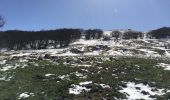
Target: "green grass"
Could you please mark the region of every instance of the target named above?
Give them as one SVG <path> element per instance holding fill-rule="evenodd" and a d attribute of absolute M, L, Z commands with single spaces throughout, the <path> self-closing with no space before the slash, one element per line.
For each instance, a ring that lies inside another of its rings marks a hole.
<path fill-rule="evenodd" d="M 100 64 L 94 61 L 95 57 L 84 58 L 82 63 L 79 59 L 75 60 L 71 58 L 66 58 L 71 61 L 76 62 L 80 64 L 84 63 L 89 65 L 92 60 L 93 62 L 92 67 L 76 66 L 71 66 L 70 64 L 66 65 L 62 64 L 65 60 L 61 60 L 57 62 L 47 61 L 43 61 L 33 60 L 28 62 L 24 62 L 28 65 L 24 68 L 18 68 L 4 72 L 0 72 L 0 75 L 14 76 L 10 81 L 6 81 L 0 80 L 0 100 L 14 100 L 18 98 L 19 94 L 25 92 L 34 93 L 34 96 L 31 96 L 25 100 L 73 100 L 71 99 L 78 100 L 99 100 L 103 98 L 114 100 L 114 97 L 124 99 L 127 97 L 125 95 L 120 93 L 119 90 L 126 85 L 122 82 L 127 82 L 131 81 L 137 83 L 142 83 L 147 84 L 154 87 L 161 88 L 170 89 L 170 71 L 166 71 L 160 67 L 156 67 L 157 63 L 170 63 L 170 61 L 158 59 L 158 60 L 153 59 L 133 58 L 116 58 L 111 61 L 104 61 Z M 91 92 L 84 92 L 78 95 L 69 94 L 68 90 L 71 86 L 71 84 L 77 84 L 85 81 L 92 81 L 92 84 L 86 85 L 87 88 L 91 88 Z M 156 98 L 164 100 L 170 99 L 170 94 L 166 94 L 161 97 L 155 96 Z M 77 72 L 87 76 L 87 78 L 80 78 L 73 73 Z M 58 76 L 61 75 L 69 75 L 69 79 L 60 79 Z M 112 88 L 103 88 L 98 84 L 107 84 Z M 12 61 L 8 61 L 9 64 L 19 63 L 17 59 Z M 47 77 L 44 75 L 49 73 L 54 75 Z M 38 63 L 38 66 L 34 65 Z M 81 69 L 89 70 L 85 71 Z M 113 76 L 113 74 L 117 76 Z"/>

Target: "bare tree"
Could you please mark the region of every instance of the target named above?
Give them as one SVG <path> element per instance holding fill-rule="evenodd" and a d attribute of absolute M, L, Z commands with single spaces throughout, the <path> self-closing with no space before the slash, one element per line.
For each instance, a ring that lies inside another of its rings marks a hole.
<path fill-rule="evenodd" d="M 0 17 L 0 28 L 4 26 L 5 22 L 5 20 L 1 15 Z"/>

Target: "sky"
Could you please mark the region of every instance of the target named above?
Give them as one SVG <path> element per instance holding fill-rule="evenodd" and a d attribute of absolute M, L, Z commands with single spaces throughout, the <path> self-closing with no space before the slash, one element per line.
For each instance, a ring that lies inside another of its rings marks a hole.
<path fill-rule="evenodd" d="M 99 28 L 104 30 L 121 29 L 132 29 L 142 31 L 147 31 L 153 29 L 159 28 L 165 26 L 170 27 L 170 0 L 0 0 L 0 15 L 6 19 L 6 23 L 2 30 L 11 30 L 15 29 L 24 30 L 45 30 L 61 28 L 81 28 L 85 29 L 94 28 Z"/>

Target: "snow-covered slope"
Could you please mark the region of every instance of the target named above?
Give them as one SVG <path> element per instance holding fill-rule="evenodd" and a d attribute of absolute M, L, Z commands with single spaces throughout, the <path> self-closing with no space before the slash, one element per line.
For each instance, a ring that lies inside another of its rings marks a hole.
<path fill-rule="evenodd" d="M 50 57 L 59 56 L 129 56 L 148 57 L 170 57 L 170 40 L 166 39 L 147 39 L 145 34 L 144 37 L 146 38 L 140 39 L 128 39 L 116 38 L 112 36 L 113 32 L 114 31 L 105 31 L 104 34 L 103 38 L 100 39 L 86 40 L 83 38 L 80 39 L 70 44 L 67 48 L 56 49 L 52 49 L 32 50 L 28 50 L 10 51 L 6 51 L 2 53 L 7 54 L 8 54 L 12 57 L 33 56 L 45 56 L 47 53 Z M 120 33 L 122 34 L 127 31 L 125 30 L 119 30 Z M 107 39 L 104 38 L 107 37 Z"/>
<path fill-rule="evenodd" d="M 4 50 L 0 52 L 0 80 L 3 83 L 1 87 L 8 88 L 5 90 L 8 90 L 5 95 L 12 93 L 11 89 L 16 90 L 14 96 L 19 99 L 24 99 L 35 98 L 39 97 L 39 94 L 43 93 L 44 96 L 48 96 L 50 90 L 51 92 L 55 94 L 58 93 L 60 98 L 62 94 L 66 95 L 77 98 L 83 96 L 79 100 L 86 99 L 85 96 L 94 98 L 99 97 L 98 99 L 102 97 L 103 100 L 110 99 L 108 98 L 119 100 L 136 100 L 140 99 L 149 100 L 154 100 L 159 97 L 164 97 L 168 96 L 170 92 L 169 84 L 169 80 L 170 61 L 170 40 L 166 39 L 148 39 L 146 35 L 145 38 L 131 39 L 123 39 L 122 36 L 127 30 L 117 30 L 122 34 L 117 38 L 113 36 L 113 31 L 108 31 L 104 32 L 104 36 L 99 39 L 85 40 L 83 37 L 78 40 L 71 43 L 68 47 L 57 49 L 26 50 L 8 51 Z M 12 83 L 14 84 L 8 89 L 10 83 Z M 149 58 L 156 58 L 154 59 L 147 59 Z M 112 97 L 108 97 L 109 94 Z M 19 83 L 24 82 L 21 84 Z"/>

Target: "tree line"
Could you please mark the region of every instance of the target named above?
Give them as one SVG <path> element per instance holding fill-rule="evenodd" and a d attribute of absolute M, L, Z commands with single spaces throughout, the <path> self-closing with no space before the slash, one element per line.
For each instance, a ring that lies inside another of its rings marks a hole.
<path fill-rule="evenodd" d="M 170 39 L 170 27 L 163 27 L 155 30 L 151 30 L 153 31 L 148 32 L 148 37 L 151 38 L 159 39 L 166 38 Z"/>
<path fill-rule="evenodd" d="M 14 50 L 33 49 L 39 49 L 54 48 L 58 48 L 67 47 L 70 43 L 75 41 L 81 38 L 82 34 L 84 34 L 87 40 L 88 39 L 98 39 L 102 37 L 103 31 L 99 29 L 91 29 L 87 30 L 79 29 L 66 29 L 67 28 L 63 29 L 50 30 L 42 31 L 26 31 L 12 30 L 8 31 L 0 32 L 0 48 L 8 48 L 9 50 L 13 49 Z"/>

